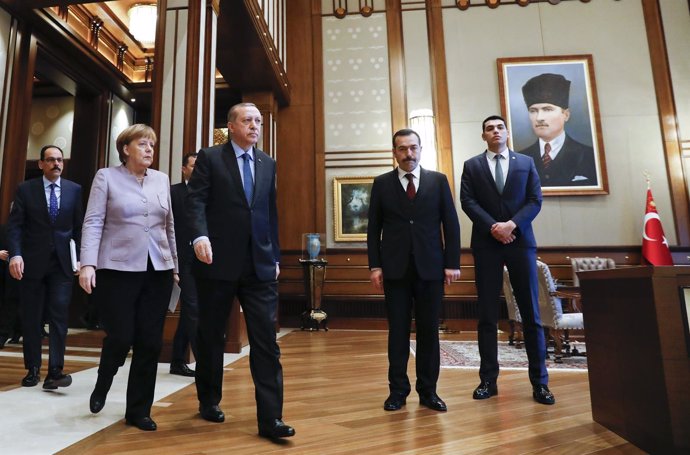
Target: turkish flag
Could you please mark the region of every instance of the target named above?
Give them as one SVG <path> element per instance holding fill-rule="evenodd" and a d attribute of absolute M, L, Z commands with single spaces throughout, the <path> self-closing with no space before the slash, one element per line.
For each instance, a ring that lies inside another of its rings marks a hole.
<path fill-rule="evenodd" d="M 643 226 L 643 236 L 642 251 L 643 261 L 654 266 L 672 266 L 673 262 L 668 243 L 664 233 L 659 215 L 652 194 L 651 189 L 648 189 L 647 194 L 646 207 Z"/>

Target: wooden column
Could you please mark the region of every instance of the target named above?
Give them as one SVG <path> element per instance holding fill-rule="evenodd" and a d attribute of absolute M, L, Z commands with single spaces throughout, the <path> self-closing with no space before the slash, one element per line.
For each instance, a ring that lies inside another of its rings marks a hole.
<path fill-rule="evenodd" d="M 214 85 L 209 79 L 215 75 L 215 54 L 207 51 L 214 46 L 215 26 L 213 2 L 202 0 L 166 0 L 166 8 L 159 12 L 160 22 L 157 34 L 154 83 L 153 123 L 159 134 L 158 149 L 158 169 L 170 175 L 172 184 L 181 180 L 179 169 L 184 154 L 197 150 L 203 145 L 210 143 L 212 131 Z M 209 16 L 213 19 L 207 24 Z"/>
<path fill-rule="evenodd" d="M 260 92 L 247 92 L 242 95 L 242 102 L 247 102 L 255 104 L 261 113 L 263 118 L 262 131 L 257 146 L 271 157 L 276 158 L 275 136 L 276 132 L 273 124 L 277 116 L 278 104 L 272 91 L 262 91 Z"/>
<path fill-rule="evenodd" d="M 647 36 L 661 129 L 671 196 L 671 201 L 674 213 L 675 230 L 679 246 L 690 246 L 690 202 L 682 165 L 682 155 L 673 88 L 660 8 L 658 0 L 642 0 L 642 4 Z"/>
<path fill-rule="evenodd" d="M 429 60 L 431 75 L 431 85 L 437 148 L 438 170 L 447 175 L 452 191 L 454 191 L 454 171 L 452 153 L 452 145 L 446 64 L 444 31 L 443 26 L 443 13 L 441 0 L 426 0 L 427 26 L 429 53 Z"/>
<path fill-rule="evenodd" d="M 8 50 L 12 53 L 8 57 L 12 62 L 9 84 L 9 98 L 7 106 L 7 119 L 2 168 L 2 181 L 0 187 L 0 219 L 2 223 L 6 222 L 9 214 L 9 210 L 17 187 L 24 179 L 26 157 L 31 111 L 31 105 L 28 101 L 32 99 L 33 87 L 33 79 L 37 53 L 37 44 L 35 39 L 32 35 L 30 26 L 25 23 L 15 23 L 12 32 L 12 41 Z"/>
<path fill-rule="evenodd" d="M 389 61 L 390 97 L 391 103 L 392 129 L 394 132 L 400 129 L 408 127 L 408 117 L 406 99 L 405 64 L 404 51 L 402 21 L 402 12 L 399 0 L 386 0 L 386 15 Z"/>

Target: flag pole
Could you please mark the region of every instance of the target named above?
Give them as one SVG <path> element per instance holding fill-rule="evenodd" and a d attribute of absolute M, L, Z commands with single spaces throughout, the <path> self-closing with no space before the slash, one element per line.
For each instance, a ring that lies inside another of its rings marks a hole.
<path fill-rule="evenodd" d="M 645 170 L 644 172 L 643 170 L 643 175 L 645 178 L 647 185 L 647 189 L 649 190 L 651 186 L 650 187 L 650 182 L 651 180 L 649 171 Z"/>

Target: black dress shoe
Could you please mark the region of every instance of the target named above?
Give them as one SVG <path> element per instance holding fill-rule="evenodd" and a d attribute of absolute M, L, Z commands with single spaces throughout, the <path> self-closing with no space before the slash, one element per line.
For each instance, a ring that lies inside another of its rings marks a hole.
<path fill-rule="evenodd" d="M 8 340 L 8 337 L 6 336 L 0 336 L 0 349 L 3 349 L 5 345 Z"/>
<path fill-rule="evenodd" d="M 487 399 L 498 394 L 497 385 L 496 383 L 487 381 L 482 381 L 478 387 L 474 390 L 473 395 L 473 399 L 478 400 Z"/>
<path fill-rule="evenodd" d="M 406 403 L 406 397 L 401 395 L 392 394 L 384 401 L 384 410 L 389 411 L 395 411 L 401 409 Z"/>
<path fill-rule="evenodd" d="M 543 384 L 539 384 L 533 387 L 533 397 L 535 401 L 541 404 L 550 405 L 555 404 L 555 397 L 550 391 L 547 385 Z"/>
<path fill-rule="evenodd" d="M 170 374 L 182 376 L 187 377 L 195 377 L 195 371 L 189 368 L 185 363 L 181 363 L 173 362 L 170 367 Z"/>
<path fill-rule="evenodd" d="M 260 436 L 271 439 L 277 439 L 282 438 L 291 437 L 295 435 L 295 430 L 290 426 L 286 424 L 280 419 L 275 419 L 273 422 L 267 425 L 260 425 L 258 432 Z"/>
<path fill-rule="evenodd" d="M 202 418 L 208 421 L 219 423 L 224 422 L 225 417 L 223 412 L 218 405 L 206 405 L 200 404 L 199 408 L 199 412 Z"/>
<path fill-rule="evenodd" d="M 23 378 L 21 382 L 22 386 L 27 387 L 32 387 L 37 385 L 40 380 L 40 372 L 39 374 L 40 369 L 37 367 L 33 367 L 28 370 L 27 375 Z"/>
<path fill-rule="evenodd" d="M 43 385 L 43 389 L 51 390 L 55 390 L 59 387 L 67 387 L 72 384 L 72 379 L 70 375 L 66 375 L 62 373 L 62 370 L 58 369 L 50 370 L 45 380 Z"/>
<path fill-rule="evenodd" d="M 95 414 L 101 411 L 105 404 L 106 400 L 106 396 L 97 394 L 95 391 L 91 394 L 89 403 L 90 411 Z"/>
<path fill-rule="evenodd" d="M 9 339 L 8 343 L 11 344 L 20 344 L 20 335 L 15 335 Z"/>
<path fill-rule="evenodd" d="M 436 411 L 443 412 L 447 411 L 447 407 L 443 400 L 435 393 L 432 393 L 420 396 L 420 404 L 426 407 Z"/>
<path fill-rule="evenodd" d="M 146 416 L 144 417 L 130 418 L 126 418 L 126 424 L 134 426 L 143 431 L 153 431 L 157 430 L 157 425 L 150 417 Z"/>

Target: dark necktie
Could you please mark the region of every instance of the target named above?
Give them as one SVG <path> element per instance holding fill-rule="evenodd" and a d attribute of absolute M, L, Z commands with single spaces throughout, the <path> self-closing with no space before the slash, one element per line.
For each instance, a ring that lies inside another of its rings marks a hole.
<path fill-rule="evenodd" d="M 409 173 L 404 176 L 408 179 L 407 189 L 406 187 L 406 193 L 409 200 L 414 200 L 416 193 L 416 191 L 413 180 L 414 178 L 413 174 Z"/>
<path fill-rule="evenodd" d="M 246 151 L 242 156 L 244 161 L 243 168 L 243 184 L 246 198 L 249 205 L 251 205 L 253 197 L 254 184 L 252 175 L 251 171 L 250 160 L 250 156 Z"/>
<path fill-rule="evenodd" d="M 498 154 L 494 156 L 495 162 L 495 181 L 498 192 L 502 194 L 505 184 L 505 180 L 503 174 L 503 170 L 499 160 L 504 158 L 502 155 Z"/>
<path fill-rule="evenodd" d="M 544 147 L 544 153 L 542 157 L 543 166 L 544 168 L 548 168 L 550 166 L 552 159 L 550 155 L 551 150 L 551 146 L 550 143 L 546 143 Z"/>
<path fill-rule="evenodd" d="M 51 190 L 50 195 L 49 214 L 51 223 L 55 223 L 58 213 L 58 203 L 55 191 L 56 184 L 54 183 L 49 184 Z"/>

